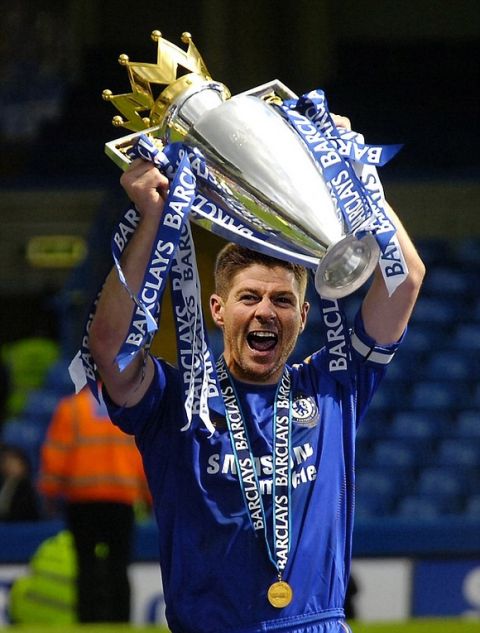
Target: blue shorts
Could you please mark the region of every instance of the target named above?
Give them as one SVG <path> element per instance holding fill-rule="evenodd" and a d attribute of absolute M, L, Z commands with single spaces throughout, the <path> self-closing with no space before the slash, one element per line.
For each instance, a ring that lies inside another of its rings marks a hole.
<path fill-rule="evenodd" d="M 246 629 L 232 631 L 229 633 L 352 633 L 350 628 L 346 622 L 343 609 L 331 609 L 326 611 L 312 615 L 294 616 L 292 617 L 264 622 L 257 626 Z"/>

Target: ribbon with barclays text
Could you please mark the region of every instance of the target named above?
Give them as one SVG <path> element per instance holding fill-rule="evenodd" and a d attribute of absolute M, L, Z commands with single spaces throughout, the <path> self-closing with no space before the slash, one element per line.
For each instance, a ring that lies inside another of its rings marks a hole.
<path fill-rule="evenodd" d="M 111 242 L 113 258 L 119 279 L 126 289 L 135 306 L 128 332 L 115 359 L 120 370 L 125 369 L 139 353 L 147 351 L 158 327 L 162 298 L 170 271 L 173 267 L 172 288 L 175 299 L 176 317 L 189 305 L 187 328 L 181 325 L 186 321 L 176 320 L 179 364 L 185 389 L 185 407 L 189 426 L 193 414 L 198 414 L 209 430 L 214 431 L 209 416 L 209 408 L 222 411 L 221 401 L 216 383 L 215 370 L 208 344 L 208 339 L 200 304 L 200 287 L 189 225 L 186 221 L 192 205 L 195 192 L 195 176 L 191 170 L 188 153 L 177 146 L 174 156 L 176 168 L 168 170 L 171 164 L 167 156 L 161 152 L 146 138 L 141 145 L 141 155 L 143 159 L 150 160 L 173 175 L 164 209 L 142 284 L 138 294 L 132 291 L 122 270 L 120 259 L 139 221 L 138 211 L 131 208 L 126 211 L 113 234 Z M 81 349 L 70 365 L 70 371 L 77 393 L 87 382 L 94 395 L 98 397 L 95 366 L 88 345 L 88 334 L 98 300 L 98 296 L 90 311 L 81 345 Z"/>
<path fill-rule="evenodd" d="M 408 274 L 407 266 L 396 235 L 396 229 L 388 214 L 385 198 L 376 167 L 386 164 L 400 149 L 402 145 L 368 145 L 363 143 L 363 137 L 358 133 L 337 128 L 329 111 L 325 93 L 321 90 L 314 90 L 295 100 L 286 101 L 280 106 L 275 106 L 289 122 L 307 146 L 320 169 L 333 200 L 340 211 L 349 232 L 360 237 L 368 232 L 374 236 L 381 250 L 380 266 L 389 295 L 403 282 Z"/>

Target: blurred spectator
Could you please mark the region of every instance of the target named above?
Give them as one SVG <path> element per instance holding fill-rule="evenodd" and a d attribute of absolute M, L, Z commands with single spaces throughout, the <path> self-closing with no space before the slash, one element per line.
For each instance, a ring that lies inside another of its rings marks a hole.
<path fill-rule="evenodd" d="M 8 367 L 0 357 L 0 431 L 6 416 L 7 404 L 10 392 L 10 377 Z"/>
<path fill-rule="evenodd" d="M 1 350 L 3 360 L 7 366 L 10 378 L 10 385 L 6 407 L 6 416 L 17 416 L 21 413 L 26 403 L 28 395 L 31 391 L 42 387 L 49 369 L 61 357 L 58 343 L 46 337 L 38 336 L 20 339 L 4 345 Z"/>
<path fill-rule="evenodd" d="M 42 448 L 39 487 L 48 502 L 50 512 L 64 512 L 67 526 L 73 535 L 78 563 L 77 591 L 78 595 L 78 621 L 83 622 L 128 622 L 130 618 L 130 588 L 127 571 L 130 559 L 134 522 L 134 504 L 150 502 L 140 455 L 132 438 L 110 423 L 103 402 L 98 404 L 87 388 L 78 394 L 62 399 L 53 416 Z"/>
<path fill-rule="evenodd" d="M 72 535 L 69 531 L 64 530 L 53 536 L 48 538 L 39 545 L 30 561 L 27 573 L 16 578 L 11 588 L 8 601 L 8 612 L 9 618 L 13 624 L 46 625 L 63 625 L 67 627 L 76 621 L 76 558 Z M 56 629 L 60 631 L 65 629 Z"/>
<path fill-rule="evenodd" d="M 350 620 L 355 619 L 357 615 L 356 610 L 355 598 L 358 593 L 359 589 L 358 585 L 354 576 L 351 573 L 348 582 L 347 589 L 344 607 L 346 619 Z"/>
<path fill-rule="evenodd" d="M 0 447 L 0 521 L 8 522 L 23 521 L 35 521 L 40 519 L 39 501 L 35 487 L 32 481 L 30 464 L 27 457 L 19 448 L 5 444 Z"/>

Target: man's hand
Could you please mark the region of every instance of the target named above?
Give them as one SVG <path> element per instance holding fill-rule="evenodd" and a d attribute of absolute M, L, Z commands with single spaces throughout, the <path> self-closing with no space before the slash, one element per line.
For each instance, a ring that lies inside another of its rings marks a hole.
<path fill-rule="evenodd" d="M 344 116 L 331 113 L 332 118 L 334 123 L 337 128 L 342 128 L 350 132 L 352 128 L 350 119 Z"/>
<path fill-rule="evenodd" d="M 145 161 L 141 159 L 135 159 L 122 175 L 120 181 L 122 186 L 142 217 L 153 216 L 157 221 L 163 210 L 164 203 L 167 197 L 169 184 L 168 180 L 158 169 L 153 163 Z"/>

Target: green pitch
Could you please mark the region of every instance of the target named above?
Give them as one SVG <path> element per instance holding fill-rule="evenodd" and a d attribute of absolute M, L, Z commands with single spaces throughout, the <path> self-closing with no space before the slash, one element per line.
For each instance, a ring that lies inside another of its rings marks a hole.
<path fill-rule="evenodd" d="M 480 633 L 480 620 L 436 619 L 422 620 L 418 619 L 400 623 L 352 623 L 353 633 Z M 101 625 L 74 625 L 68 626 L 62 625 L 58 627 L 50 624 L 45 626 L 23 625 L 15 625 L 14 629 L 15 633 L 64 633 L 168 633 L 167 629 L 161 627 L 149 626 Z"/>
<path fill-rule="evenodd" d="M 480 633 L 480 621 L 474 620 L 442 619 L 418 619 L 399 623 L 352 623 L 353 633 Z"/>
<path fill-rule="evenodd" d="M 168 629 L 163 627 L 149 626 L 120 625 L 116 624 L 85 624 L 67 625 L 63 624 L 59 625 L 52 624 L 40 625 L 28 625 L 16 624 L 10 630 L 14 633 L 170 633 Z M 8 633 L 9 629 L 5 629 L 5 633 Z"/>

